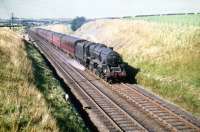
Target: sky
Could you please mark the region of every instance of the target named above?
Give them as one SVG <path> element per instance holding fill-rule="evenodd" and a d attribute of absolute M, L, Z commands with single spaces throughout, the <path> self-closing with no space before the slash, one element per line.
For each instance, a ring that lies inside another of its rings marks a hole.
<path fill-rule="evenodd" d="M 16 17 L 31 18 L 73 18 L 77 16 L 84 16 L 88 18 L 112 17 L 121 16 L 131 16 L 145 14 L 156 14 L 177 13 L 200 12 L 200 0 L 0 0 L 0 18 L 10 18 L 12 11 Z"/>

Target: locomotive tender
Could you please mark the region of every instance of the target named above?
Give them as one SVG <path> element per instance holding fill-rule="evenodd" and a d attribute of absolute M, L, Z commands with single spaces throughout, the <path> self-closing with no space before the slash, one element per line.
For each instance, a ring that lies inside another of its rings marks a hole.
<path fill-rule="evenodd" d="M 113 80 L 120 80 L 125 79 L 126 75 L 125 66 L 120 55 L 111 48 L 103 44 L 91 42 L 86 40 L 71 36 L 59 33 L 54 32 L 49 30 L 38 28 L 34 29 L 30 31 L 33 32 L 39 36 L 46 40 L 66 53 L 77 60 L 82 64 L 99 76 L 109 82 Z"/>

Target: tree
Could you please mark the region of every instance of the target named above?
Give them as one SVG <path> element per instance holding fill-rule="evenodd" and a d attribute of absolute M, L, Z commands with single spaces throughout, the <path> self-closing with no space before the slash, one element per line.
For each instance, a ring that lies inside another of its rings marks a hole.
<path fill-rule="evenodd" d="M 83 25 L 86 21 L 85 17 L 76 17 L 76 18 L 72 20 L 71 25 L 72 30 L 75 31 Z"/>

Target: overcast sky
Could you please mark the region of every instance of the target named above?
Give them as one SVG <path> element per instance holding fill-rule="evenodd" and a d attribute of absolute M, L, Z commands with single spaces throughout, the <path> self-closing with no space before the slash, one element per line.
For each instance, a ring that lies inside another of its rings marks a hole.
<path fill-rule="evenodd" d="M 121 16 L 132 16 L 140 14 L 149 14 L 166 13 L 170 13 L 193 12 L 200 12 L 200 0 L 0 0 L 0 18 L 6 18 L 10 17 L 11 12 L 14 12 L 14 15 L 18 17 L 33 18 L 62 18 L 60 17 L 70 18 L 78 16 L 84 16 L 88 18 L 100 17 Z"/>

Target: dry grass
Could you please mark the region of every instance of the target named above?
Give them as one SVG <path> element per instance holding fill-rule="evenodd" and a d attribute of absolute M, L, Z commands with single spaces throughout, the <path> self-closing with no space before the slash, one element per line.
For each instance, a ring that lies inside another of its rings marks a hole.
<path fill-rule="evenodd" d="M 177 104 L 187 110 L 198 116 L 200 116 L 200 56 L 200 27 L 191 25 L 189 26 L 162 24 L 140 20 L 99 20 L 87 23 L 80 28 L 79 30 L 75 32 L 75 35 L 92 41 L 104 43 L 109 46 L 113 46 L 123 57 L 131 66 L 139 68 L 141 70 L 137 76 L 138 83 L 142 85 L 163 97 Z"/>
<path fill-rule="evenodd" d="M 0 31 L 0 99 L 1 97 L 0 104 L 0 131 L 24 131 L 22 130 L 31 131 L 57 131 L 59 130 L 56 125 L 56 122 L 49 112 L 49 110 L 46 105 L 43 96 L 36 88 L 34 84 L 34 78 L 32 72 L 32 68 L 31 63 L 28 59 L 24 47 L 22 40 L 13 32 L 5 28 L 1 28 Z"/>
<path fill-rule="evenodd" d="M 64 87 L 61 83 L 55 76 L 55 75 L 40 53 L 31 45 L 23 42 L 19 36 L 15 33 L 10 30 L 4 28 L 0 28 L 0 99 L 0 131 L 42 131 L 77 131 L 81 132 L 84 131 L 88 131 L 83 121 L 72 105 L 69 100 L 67 102 L 63 97 L 64 93 L 63 87 Z"/>

